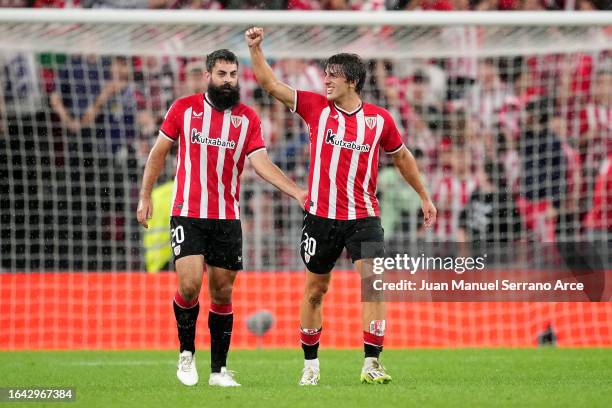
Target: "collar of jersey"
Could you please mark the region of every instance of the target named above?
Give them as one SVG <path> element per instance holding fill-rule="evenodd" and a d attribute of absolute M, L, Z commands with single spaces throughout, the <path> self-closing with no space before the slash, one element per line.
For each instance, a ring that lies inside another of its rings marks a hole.
<path fill-rule="evenodd" d="M 361 102 L 359 106 L 353 111 L 352 112 L 348 112 L 337 106 L 338 105 L 334 102 L 333 104 L 336 110 L 344 114 L 344 115 L 351 116 L 359 112 L 363 107 L 363 102 Z"/>
<path fill-rule="evenodd" d="M 231 111 L 232 110 L 234 106 L 231 107 L 225 110 L 222 110 L 218 108 L 209 100 L 207 92 L 205 93 L 204 94 L 204 101 L 208 104 L 214 109 L 220 112 L 224 112 L 227 110 Z"/>

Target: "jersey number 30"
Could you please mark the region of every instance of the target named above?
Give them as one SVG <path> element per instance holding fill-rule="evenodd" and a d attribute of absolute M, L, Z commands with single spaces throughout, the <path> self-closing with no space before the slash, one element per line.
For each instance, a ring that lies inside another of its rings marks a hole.
<path fill-rule="evenodd" d="M 316 251 L 316 241 L 313 237 L 309 237 L 307 233 L 304 233 L 304 237 L 305 237 L 302 243 L 304 247 L 304 252 L 313 257 Z"/>

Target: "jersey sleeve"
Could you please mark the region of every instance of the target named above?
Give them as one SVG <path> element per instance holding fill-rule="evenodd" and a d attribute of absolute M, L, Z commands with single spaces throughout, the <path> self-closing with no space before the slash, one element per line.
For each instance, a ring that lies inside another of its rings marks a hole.
<path fill-rule="evenodd" d="M 259 118 L 255 113 L 250 118 L 249 128 L 248 133 L 246 145 L 246 156 L 248 157 L 256 152 L 266 148 L 265 143 L 263 137 L 262 126 L 261 122 Z"/>
<path fill-rule="evenodd" d="M 160 131 L 164 136 L 173 141 L 177 140 L 180 134 L 181 127 L 180 126 L 180 109 L 179 104 L 176 100 L 169 109 L 166 114 L 163 121 L 161 126 Z"/>
<path fill-rule="evenodd" d="M 301 116 L 307 123 L 317 117 L 318 119 L 321 109 L 327 106 L 327 99 L 322 95 L 313 92 L 297 90 L 295 90 L 296 99 L 294 105 L 296 109 L 291 112 L 294 112 Z"/>
<path fill-rule="evenodd" d="M 399 151 L 404 145 L 400 135 L 400 133 L 391 115 L 385 112 L 384 119 L 385 117 L 385 122 L 382 135 L 380 144 L 387 154 L 393 154 Z"/>

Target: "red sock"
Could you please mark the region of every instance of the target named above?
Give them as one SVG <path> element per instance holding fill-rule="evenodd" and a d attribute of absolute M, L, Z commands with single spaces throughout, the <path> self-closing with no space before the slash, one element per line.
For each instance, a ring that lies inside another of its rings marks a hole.
<path fill-rule="evenodd" d="M 380 336 L 364 331 L 363 332 L 363 338 L 364 344 L 368 344 L 377 347 L 382 347 L 383 345 L 384 339 L 384 335 Z"/>
<path fill-rule="evenodd" d="M 210 312 L 220 315 L 228 315 L 233 313 L 232 304 L 224 304 L 226 305 L 215 304 L 211 302 L 210 307 Z"/>
<path fill-rule="evenodd" d="M 318 351 L 321 334 L 322 329 L 308 329 L 300 328 L 300 337 L 305 360 L 314 360 L 318 358 Z"/>
<path fill-rule="evenodd" d="M 180 307 L 184 309 L 188 309 L 193 308 L 197 303 L 198 305 L 198 299 L 197 297 L 191 301 L 188 301 L 183 298 L 177 290 L 177 291 L 174 297 L 174 302 Z"/>
<path fill-rule="evenodd" d="M 371 357 L 378 358 L 383 348 L 384 335 L 379 336 L 368 332 L 363 330 L 364 352 L 366 358 Z"/>
<path fill-rule="evenodd" d="M 321 335 L 321 328 L 317 329 L 308 329 L 300 328 L 300 338 L 303 345 L 312 346 L 319 343 Z"/>

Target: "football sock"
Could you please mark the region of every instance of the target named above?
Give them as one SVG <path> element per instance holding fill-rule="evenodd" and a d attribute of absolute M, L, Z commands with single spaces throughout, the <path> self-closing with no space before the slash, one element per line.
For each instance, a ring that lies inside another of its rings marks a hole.
<path fill-rule="evenodd" d="M 178 334 L 180 345 L 180 353 L 186 350 L 195 353 L 195 342 L 196 324 L 199 312 L 199 303 L 197 298 L 189 302 L 183 299 L 177 291 L 174 298 L 173 305 L 175 316 L 177 323 Z"/>
<path fill-rule="evenodd" d="M 318 352 L 319 344 L 322 328 L 317 329 L 313 329 L 301 328 L 300 333 L 301 342 L 305 360 L 314 360 L 318 358 Z"/>
<path fill-rule="evenodd" d="M 383 348 L 384 335 L 380 336 L 363 330 L 364 352 L 366 358 L 372 357 L 373 358 L 378 358 Z"/>
<path fill-rule="evenodd" d="M 216 373 L 221 372 L 221 367 L 225 367 L 227 363 L 227 357 L 230 345 L 233 325 L 233 315 L 232 304 L 220 305 L 211 303 L 208 319 L 208 326 L 210 331 L 211 341 L 211 372 Z"/>

